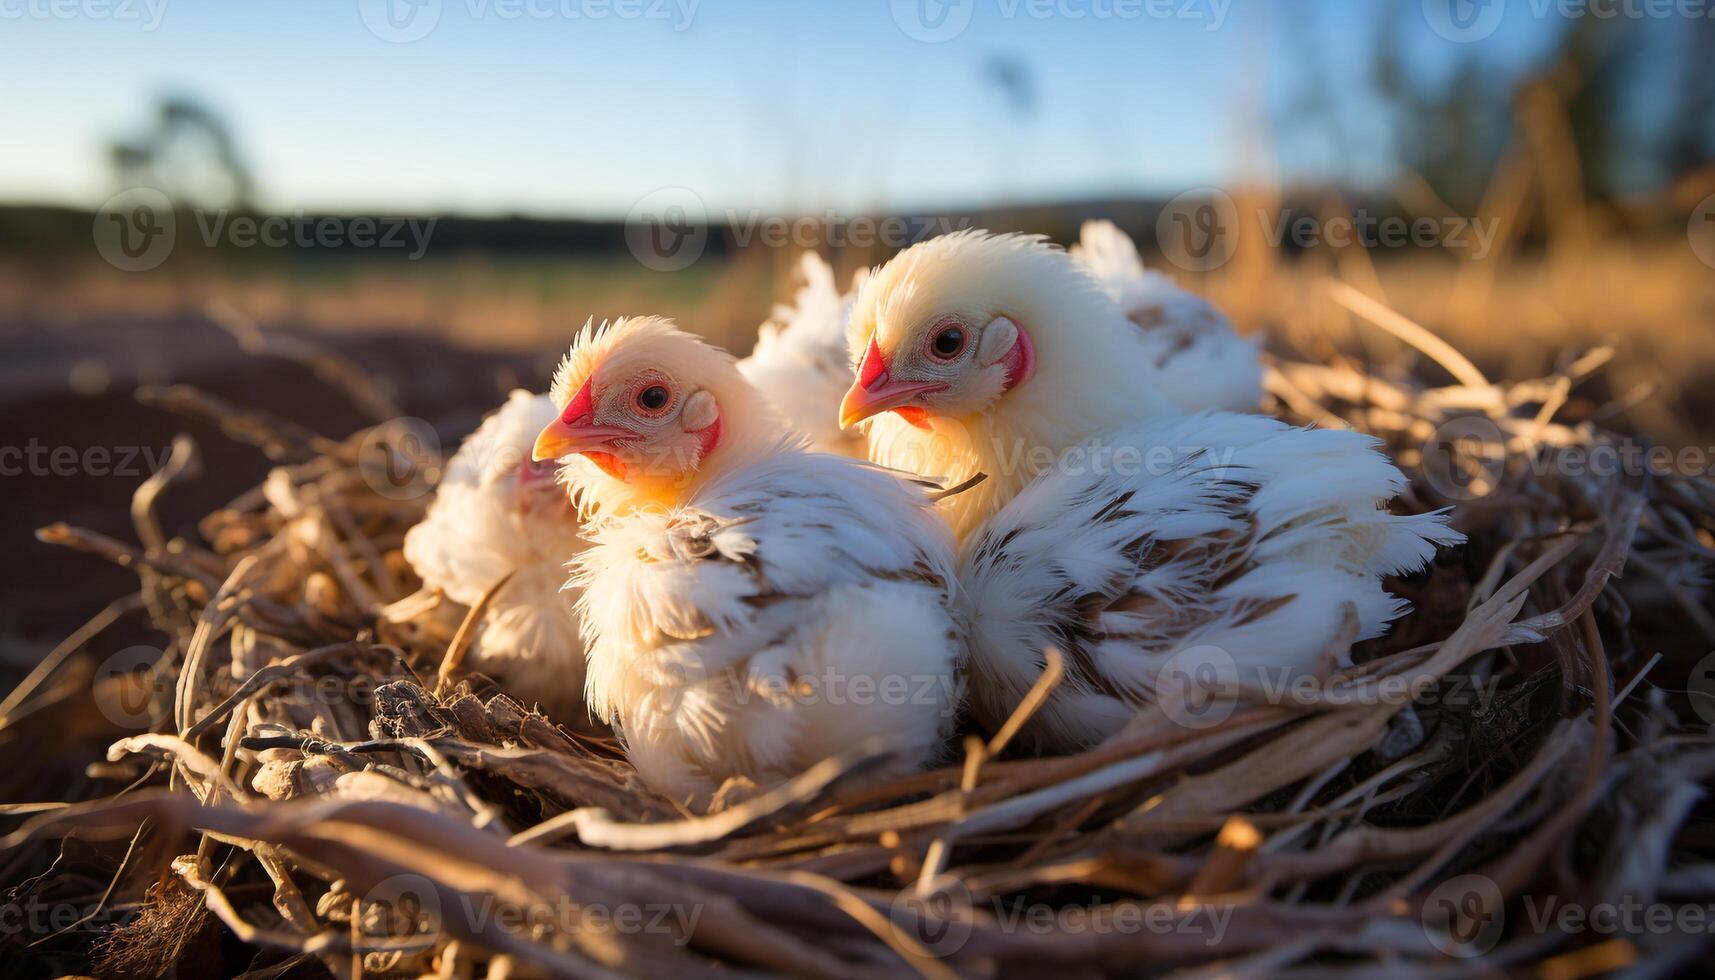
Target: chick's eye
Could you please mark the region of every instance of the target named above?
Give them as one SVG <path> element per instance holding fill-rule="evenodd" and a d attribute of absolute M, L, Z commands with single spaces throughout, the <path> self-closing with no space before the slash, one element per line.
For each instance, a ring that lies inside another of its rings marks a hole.
<path fill-rule="evenodd" d="M 962 328 L 957 326 L 949 326 L 936 333 L 930 342 L 930 351 L 932 355 L 942 360 L 950 360 L 957 356 L 964 348 L 966 343 L 966 335 Z"/>
<path fill-rule="evenodd" d="M 648 386 L 640 390 L 636 396 L 636 404 L 645 411 L 653 413 L 661 411 L 666 408 L 670 400 L 670 393 L 666 387 L 658 384 Z"/>

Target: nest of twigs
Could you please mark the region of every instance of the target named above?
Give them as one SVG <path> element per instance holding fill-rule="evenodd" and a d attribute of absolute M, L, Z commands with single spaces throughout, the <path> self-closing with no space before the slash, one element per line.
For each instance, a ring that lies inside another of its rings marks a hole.
<path fill-rule="evenodd" d="M 1591 379 L 1609 352 L 1584 352 L 1551 378 L 1502 385 L 1389 311 L 1348 295 L 1355 311 L 1418 347 L 1415 366 L 1361 367 L 1332 355 L 1277 354 L 1269 385 L 1282 417 L 1377 434 L 1414 479 L 1404 507 L 1454 506 L 1469 543 L 1422 576 L 1393 584 L 1416 608 L 1386 639 L 1328 652 L 1326 675 L 1288 695 L 1239 689 L 1199 725 L 1148 711 L 1112 740 L 1080 755 L 1033 759 L 1008 750 L 1010 735 L 1057 676 L 1056 660 L 1005 730 L 966 736 L 959 765 L 876 785 L 845 779 L 875 760 L 863 745 L 780 788 L 707 816 L 687 815 L 643 786 L 606 733 L 558 725 L 457 667 L 467 632 L 443 612 L 390 622 L 381 610 L 418 587 L 399 553 L 403 534 L 422 514 L 436 473 L 410 457 L 409 431 L 387 425 L 335 442 L 179 390 L 150 395 L 221 423 L 280 463 L 265 484 L 203 520 L 199 540 L 168 539 L 154 517 L 154 498 L 196 469 L 189 440 L 137 495 L 135 546 L 59 525 L 42 534 L 134 567 L 142 586 L 71 640 L 6 706 L 24 704 L 95 633 L 139 606 L 170 639 L 159 661 L 95 681 L 97 702 L 128 705 L 137 726 L 86 771 L 103 798 L 37 809 L 4 845 L 42 858 L 79 840 L 81 879 L 40 872 L 12 889 L 12 900 L 99 894 L 97 969 L 143 975 L 216 963 L 257 975 L 690 975 L 734 968 L 820 976 L 979 975 L 1054 968 L 1082 974 L 1532 970 L 1567 978 L 1636 963 L 1669 972 L 1699 957 L 1708 931 L 1598 923 L 1593 908 L 1697 909 L 1715 887 L 1708 820 L 1696 807 L 1715 760 L 1701 706 L 1685 695 L 1686 658 L 1715 645 L 1701 574 L 1715 547 L 1715 485 L 1698 475 L 1593 463 L 1593 453 L 1633 446 Z"/>

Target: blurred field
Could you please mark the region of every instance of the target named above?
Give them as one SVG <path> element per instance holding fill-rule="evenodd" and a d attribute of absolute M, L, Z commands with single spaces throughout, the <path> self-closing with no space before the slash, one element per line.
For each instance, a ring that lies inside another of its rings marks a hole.
<path fill-rule="evenodd" d="M 1675 445 L 1700 444 L 1715 436 L 1715 270 L 1702 263 L 1684 236 L 1605 234 L 1573 242 L 1498 243 L 1493 254 L 1478 261 L 1449 251 L 1325 248 L 1288 252 L 1242 236 L 1231 260 L 1209 274 L 1186 273 L 1152 252 L 1154 221 L 1124 222 L 1153 264 L 1215 300 L 1245 332 L 1263 335 L 1271 344 L 1348 329 L 1349 315 L 1324 295 L 1329 279 L 1344 279 L 1448 340 L 1497 377 L 1539 376 L 1569 350 L 1607 343 L 1617 347 L 1611 395 L 1636 403 L 1630 416 L 1640 429 Z M 542 376 L 518 382 L 539 385 L 567 339 L 585 319 L 648 312 L 668 315 L 742 355 L 773 304 L 789 295 L 797 249 L 754 247 L 705 256 L 682 272 L 662 273 L 646 268 L 622 250 L 597 254 L 443 257 L 432 253 L 421 260 L 327 257 L 292 261 L 172 263 L 147 275 L 126 274 L 97 261 L 56 263 L 51 273 L 0 260 L 0 317 L 51 324 L 197 316 L 211 304 L 225 304 L 271 327 L 331 334 L 402 333 L 537 358 Z M 954 218 L 963 225 L 1046 233 L 1064 244 L 1075 238 L 1077 222 L 1071 215 Z M 827 253 L 842 274 L 887 258 L 883 251 L 850 249 Z M 1379 331 L 1358 328 L 1350 340 L 1391 356 L 1398 347 Z"/>
<path fill-rule="evenodd" d="M 1481 265 L 1426 261 L 1368 264 L 1310 261 L 1287 267 L 1273 262 L 1212 279 L 1202 287 L 1246 329 L 1277 338 L 1293 339 L 1332 331 L 1379 355 L 1396 352 L 1398 344 L 1376 330 L 1355 326 L 1347 312 L 1327 299 L 1325 284 L 1337 275 L 1426 327 L 1464 352 L 1493 378 L 1540 377 L 1572 352 L 1607 343 L 1617 354 L 1606 375 L 1607 395 L 1631 406 L 1625 417 L 1635 430 L 1675 445 L 1708 445 L 1715 434 L 1715 274 L 1682 244 L 1669 241 L 1650 244 L 1611 244 L 1571 253 L 1534 255 L 1492 270 Z"/>

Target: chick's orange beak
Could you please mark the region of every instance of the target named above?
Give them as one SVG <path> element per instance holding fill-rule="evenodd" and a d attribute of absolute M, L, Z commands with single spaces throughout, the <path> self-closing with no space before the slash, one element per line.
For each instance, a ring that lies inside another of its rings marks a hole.
<path fill-rule="evenodd" d="M 532 454 L 533 461 L 556 460 L 568 455 L 601 452 L 610 448 L 614 442 L 638 437 L 639 433 L 621 426 L 599 425 L 594 422 L 594 411 L 590 380 L 586 382 L 560 416 L 543 429 L 535 441 Z"/>
<path fill-rule="evenodd" d="M 873 336 L 856 380 L 843 399 L 840 410 L 841 429 L 847 429 L 862 420 L 889 410 L 897 411 L 915 425 L 926 426 L 922 409 L 911 410 L 911 403 L 918 395 L 944 390 L 948 387 L 942 383 L 899 381 L 893 380 Z"/>

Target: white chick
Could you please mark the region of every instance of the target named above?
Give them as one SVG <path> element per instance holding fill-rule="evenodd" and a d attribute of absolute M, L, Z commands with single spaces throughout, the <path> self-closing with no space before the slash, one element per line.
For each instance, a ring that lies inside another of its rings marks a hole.
<path fill-rule="evenodd" d="M 429 590 L 441 592 L 454 601 L 470 607 L 509 573 L 513 576 L 494 596 L 474 638 L 466 664 L 494 677 L 506 691 L 526 704 L 540 703 L 555 719 L 572 720 L 581 707 L 584 661 L 573 597 L 562 593 L 566 563 L 584 547 L 574 510 L 555 480 L 553 467 L 530 459 L 534 438 L 557 414 L 550 397 L 516 390 L 462 444 L 448 464 L 427 514 L 405 537 L 403 554 Z"/>
<path fill-rule="evenodd" d="M 562 411 L 535 443 L 535 459 L 562 461 L 562 479 L 581 506 L 597 515 L 575 574 L 588 650 L 587 701 L 591 712 L 615 725 L 639 774 L 662 793 L 695 809 L 707 808 L 729 779 L 768 788 L 871 735 L 889 738 L 897 753 L 895 769 L 920 765 L 940 754 L 958 706 L 957 669 L 962 651 L 951 608 L 952 543 L 923 488 L 853 459 L 808 452 L 772 405 L 745 380 L 731 357 L 659 319 L 643 316 L 582 333 L 556 377 L 552 396 Z"/>
<path fill-rule="evenodd" d="M 1356 432 L 1299 430 L 1271 418 L 1217 413 L 1184 417 L 1148 370 L 1149 346 L 1107 292 L 1072 257 L 1034 237 L 977 233 L 949 235 L 909 248 L 870 277 L 854 306 L 849 337 L 863 358 L 841 411 L 846 424 L 880 414 L 870 433 L 872 458 L 953 479 L 983 471 L 990 480 L 944 505 L 962 541 L 961 579 L 971 622 L 971 687 L 976 712 L 989 725 L 1003 720 L 1041 670 L 1047 645 L 1066 652 L 1069 674 L 1026 734 L 1043 748 L 1070 749 L 1098 741 L 1158 694 L 1164 666 L 1187 647 L 1217 647 L 1245 687 L 1302 674 L 1339 633 L 1348 605 L 1357 610 L 1361 637 L 1378 635 L 1406 606 L 1382 591 L 1380 577 L 1419 569 L 1440 546 L 1461 540 L 1440 515 L 1394 516 L 1385 507 L 1405 481 L 1372 440 Z"/>
<path fill-rule="evenodd" d="M 558 720 L 575 722 L 582 713 L 583 655 L 573 593 L 562 593 L 566 564 L 583 548 L 579 520 L 552 476 L 553 466 L 529 459 L 534 438 L 558 412 L 549 396 L 516 391 L 462 445 L 451 461 L 425 519 L 407 534 L 404 554 L 426 586 L 466 606 L 474 605 L 486 591 L 510 572 L 514 576 L 491 602 L 466 663 L 494 677 L 524 703 L 540 703 Z M 836 406 L 850 379 L 843 324 L 853 295 L 837 292 L 832 269 L 814 253 L 806 253 L 799 264 L 805 280 L 790 304 L 777 305 L 771 321 L 762 326 L 754 352 L 738 368 L 821 450 L 863 458 L 863 440 L 839 430 Z M 397 608 L 410 610 L 412 599 Z"/>

